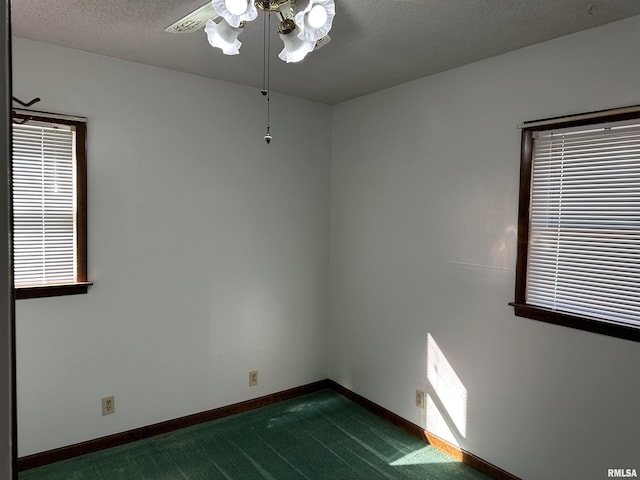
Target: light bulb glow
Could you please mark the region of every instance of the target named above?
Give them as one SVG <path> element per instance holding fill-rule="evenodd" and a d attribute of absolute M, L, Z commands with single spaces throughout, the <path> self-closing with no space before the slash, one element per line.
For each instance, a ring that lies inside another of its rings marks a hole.
<path fill-rule="evenodd" d="M 297 36 L 302 40 L 316 42 L 327 35 L 331 29 L 334 16 L 335 16 L 335 5 L 334 0 L 309 0 L 308 6 L 297 13 L 294 18 L 295 22 L 298 27 L 297 32 Z"/>
<path fill-rule="evenodd" d="M 319 28 L 323 26 L 327 21 L 328 15 L 326 10 L 323 5 L 315 5 L 311 10 L 308 15 L 308 22 L 311 27 L 315 28 Z"/>
<path fill-rule="evenodd" d="M 255 19 L 258 14 L 253 0 L 211 0 L 211 3 L 217 15 L 221 17 L 233 28 L 239 28 L 243 22 L 249 22 Z"/>
<path fill-rule="evenodd" d="M 248 0 L 225 0 L 225 5 L 230 13 L 234 15 L 241 15 L 245 13 L 248 8 Z"/>

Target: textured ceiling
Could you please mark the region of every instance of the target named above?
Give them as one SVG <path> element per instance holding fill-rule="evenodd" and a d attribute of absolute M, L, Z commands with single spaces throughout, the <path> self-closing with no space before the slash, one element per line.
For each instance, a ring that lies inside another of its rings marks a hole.
<path fill-rule="evenodd" d="M 271 89 L 295 96 L 325 103 L 334 104 L 411 80 L 529 45 L 640 14 L 640 0 L 336 0 L 336 15 L 331 35 L 333 41 L 298 64 L 286 64 L 277 59 L 281 43 L 274 30 L 272 36 Z M 205 0 L 11 0 L 13 35 L 259 88 L 262 82 L 263 43 L 261 18 L 247 26 L 239 38 L 243 43 L 240 55 L 226 56 L 208 45 L 204 31 L 178 35 L 164 32 L 165 27 L 204 4 Z"/>

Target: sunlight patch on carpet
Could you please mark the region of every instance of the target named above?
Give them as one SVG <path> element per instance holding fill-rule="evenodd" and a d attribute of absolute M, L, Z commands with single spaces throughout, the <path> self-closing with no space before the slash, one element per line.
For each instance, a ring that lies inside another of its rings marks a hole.
<path fill-rule="evenodd" d="M 421 465 L 439 463 L 451 463 L 451 458 L 446 457 L 436 451 L 430 446 L 426 446 L 414 451 L 390 463 L 389 465 L 394 466 Z"/>

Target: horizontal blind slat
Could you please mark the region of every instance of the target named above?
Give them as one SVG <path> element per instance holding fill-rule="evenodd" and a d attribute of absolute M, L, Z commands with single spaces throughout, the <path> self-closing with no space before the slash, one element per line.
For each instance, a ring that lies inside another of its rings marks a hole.
<path fill-rule="evenodd" d="M 13 180 L 15 285 L 38 285 L 50 283 L 72 282 L 76 281 L 75 262 L 75 183 L 74 132 L 72 128 L 62 125 L 27 124 L 13 125 L 13 153 L 12 160 Z"/>
<path fill-rule="evenodd" d="M 530 205 L 530 233 L 526 301 L 533 305 L 640 325 L 640 124 L 614 126 L 610 128 L 586 127 L 564 131 L 537 133 L 534 137 L 531 198 Z"/>

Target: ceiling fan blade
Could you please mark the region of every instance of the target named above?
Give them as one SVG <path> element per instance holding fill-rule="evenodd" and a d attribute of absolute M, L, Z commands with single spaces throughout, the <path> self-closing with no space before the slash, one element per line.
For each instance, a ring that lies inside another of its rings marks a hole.
<path fill-rule="evenodd" d="M 178 34 L 185 33 L 191 33 L 196 31 L 203 27 L 209 19 L 214 19 L 219 17 L 213 7 L 211 2 L 207 2 L 206 4 L 173 23 L 165 29 L 165 32 Z"/>

